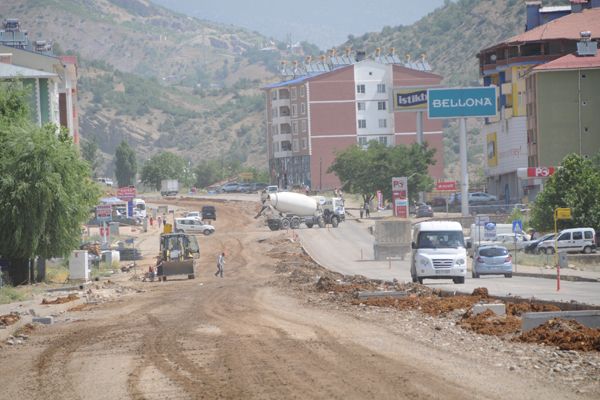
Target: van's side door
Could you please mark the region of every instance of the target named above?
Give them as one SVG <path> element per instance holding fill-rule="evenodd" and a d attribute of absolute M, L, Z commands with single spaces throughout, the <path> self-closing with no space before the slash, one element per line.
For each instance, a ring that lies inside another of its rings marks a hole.
<path fill-rule="evenodd" d="M 565 232 L 558 237 L 557 246 L 559 251 L 562 250 L 568 251 L 573 245 L 571 234 L 571 232 Z"/>
<path fill-rule="evenodd" d="M 572 250 L 576 250 L 581 251 L 585 245 L 584 240 L 583 231 L 579 230 L 580 231 L 574 231 L 572 234 Z"/>

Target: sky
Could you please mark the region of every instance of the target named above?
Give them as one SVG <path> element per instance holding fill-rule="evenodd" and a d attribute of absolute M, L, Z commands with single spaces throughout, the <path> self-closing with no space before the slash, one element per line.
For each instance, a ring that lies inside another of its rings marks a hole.
<path fill-rule="evenodd" d="M 359 36 L 367 32 L 378 32 L 385 26 L 409 25 L 443 4 L 444 0 L 304 0 L 167 0 L 153 0 L 155 3 L 182 13 L 211 21 L 240 26 L 280 40 L 287 40 L 289 34 L 293 42 L 307 41 L 317 45 L 323 50 L 342 44 L 350 34 Z"/>

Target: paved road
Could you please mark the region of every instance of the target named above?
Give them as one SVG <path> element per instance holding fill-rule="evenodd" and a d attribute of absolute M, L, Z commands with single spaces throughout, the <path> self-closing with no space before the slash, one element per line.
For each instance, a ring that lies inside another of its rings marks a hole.
<path fill-rule="evenodd" d="M 369 232 L 366 224 L 351 220 L 342 224 L 337 228 L 315 229 L 301 229 L 296 231 L 309 254 L 321 265 L 331 270 L 346 274 L 359 274 L 370 278 L 390 280 L 395 278 L 401 281 L 410 281 L 410 260 L 407 256 L 406 260 L 378 261 L 373 261 L 373 246 L 374 238 Z M 561 281 L 561 291 L 556 292 L 556 281 L 549 279 L 522 277 L 514 277 L 510 279 L 493 276 L 473 279 L 468 276 L 465 285 L 457 285 L 448 280 L 425 280 L 425 285 L 446 290 L 455 290 L 469 292 L 478 287 L 487 287 L 490 293 L 499 296 L 518 296 L 526 298 L 534 297 L 539 299 L 557 301 L 575 301 L 588 304 L 600 305 L 600 283 Z"/>

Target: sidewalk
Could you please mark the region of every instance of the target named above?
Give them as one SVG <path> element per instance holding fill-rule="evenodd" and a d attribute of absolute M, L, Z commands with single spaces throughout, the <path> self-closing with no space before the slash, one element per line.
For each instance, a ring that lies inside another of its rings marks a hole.
<path fill-rule="evenodd" d="M 561 280 L 581 282 L 600 282 L 600 272 L 582 270 L 570 268 L 560 268 L 560 274 Z M 513 265 L 513 276 L 520 276 L 541 278 L 556 279 L 557 275 L 557 268 L 552 268 L 538 267 L 519 265 L 515 267 Z"/>

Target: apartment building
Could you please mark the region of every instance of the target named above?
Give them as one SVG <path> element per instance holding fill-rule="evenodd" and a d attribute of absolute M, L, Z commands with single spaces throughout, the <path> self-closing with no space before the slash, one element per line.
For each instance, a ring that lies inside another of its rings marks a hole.
<path fill-rule="evenodd" d="M 295 78 L 265 87 L 268 153 L 271 180 L 282 187 L 308 186 L 314 190 L 323 190 L 339 187 L 340 183 L 335 175 L 327 172 L 337 153 L 353 145 L 367 146 L 370 141 L 375 140 L 387 146 L 415 143 L 416 139 L 417 112 L 401 112 L 394 107 L 394 91 L 400 88 L 425 88 L 439 85 L 443 78 L 428 71 L 428 66 L 423 63 L 402 63 L 396 57 L 386 58 L 377 55 L 369 59 L 347 60 L 345 64 L 330 62 L 329 70 L 314 70 Z M 424 136 L 429 145 L 436 149 L 436 163 L 429 171 L 433 179 L 443 178 L 443 151 L 442 122 L 438 120 L 429 120 L 424 116 Z"/>
<path fill-rule="evenodd" d="M 533 200 L 543 184 L 543 179 L 520 179 L 516 170 L 529 167 L 549 167 L 553 165 L 542 165 L 535 152 L 537 148 L 533 146 L 532 127 L 528 125 L 528 117 L 533 111 L 527 107 L 527 76 L 534 68 L 575 52 L 579 41 L 581 31 L 591 31 L 593 40 L 600 38 L 600 0 L 575 0 L 566 6 L 542 7 L 539 1 L 527 3 L 527 31 L 480 51 L 478 55 L 481 75 L 485 86 L 493 85 L 498 87 L 498 117 L 487 119 L 482 132 L 486 138 L 487 143 L 486 150 L 487 164 L 485 169 L 488 191 L 507 201 L 513 202 L 520 201 L 525 195 Z M 566 155 L 568 151 L 564 149 L 558 149 L 560 154 Z"/>

